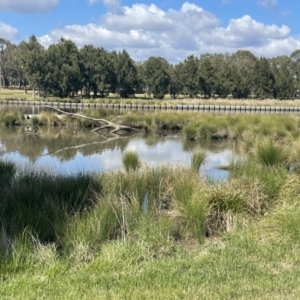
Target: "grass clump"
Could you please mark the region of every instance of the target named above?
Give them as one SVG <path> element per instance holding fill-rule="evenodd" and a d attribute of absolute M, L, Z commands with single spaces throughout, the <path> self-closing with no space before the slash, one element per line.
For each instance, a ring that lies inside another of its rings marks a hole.
<path fill-rule="evenodd" d="M 220 232 L 228 232 L 240 227 L 245 227 L 248 223 L 248 222 L 254 218 L 258 218 L 263 216 L 269 206 L 270 199 L 264 190 L 264 186 L 257 180 L 253 181 L 248 179 L 240 179 L 227 182 L 229 183 L 208 186 L 205 192 L 206 199 L 210 208 L 209 215 L 207 221 L 207 236 L 213 236 Z"/>
<path fill-rule="evenodd" d="M 3 197 L 4 197 L 2 188 L 8 185 L 10 185 L 9 184 L 16 172 L 16 168 L 17 169 L 14 163 L 8 161 L 4 161 L 0 160 L 0 198 Z"/>
<path fill-rule="evenodd" d="M 122 162 L 124 167 L 127 172 L 131 171 L 135 171 L 139 168 L 140 164 L 140 160 L 138 155 L 136 152 L 132 151 L 127 151 L 123 154 L 122 158 Z"/>
<path fill-rule="evenodd" d="M 203 162 L 206 156 L 206 150 L 201 148 L 197 148 L 199 149 L 194 150 L 192 154 L 191 161 L 191 169 L 198 173 L 201 165 Z"/>
<path fill-rule="evenodd" d="M 40 121 L 38 117 L 35 116 L 31 118 L 31 121 L 33 125 L 39 125 Z"/>
<path fill-rule="evenodd" d="M 283 146 L 279 143 L 277 143 L 271 139 L 269 138 L 265 138 L 256 142 L 256 144 L 253 150 L 254 155 L 257 160 L 259 163 L 267 166 L 282 165 L 286 165 L 288 160 L 288 155 L 285 150 Z"/>
<path fill-rule="evenodd" d="M 54 126 L 60 125 L 62 122 L 55 113 L 43 111 L 39 116 L 39 125 L 43 125 Z"/>
<path fill-rule="evenodd" d="M 6 196 L 2 200 L 0 210 L 0 221 L 2 225 L 5 224 L 8 236 L 15 237 L 27 230 L 37 239 L 42 242 L 52 242 L 60 244 L 60 240 L 64 234 L 65 223 L 70 216 L 79 212 L 92 205 L 94 189 L 92 179 L 87 175 L 78 174 L 73 176 L 58 176 L 41 173 L 35 173 L 28 171 L 25 172 L 19 171 L 18 176 L 13 177 L 6 185 L 1 186 L 1 194 Z M 1 173 L 0 178 L 6 175 Z"/>
<path fill-rule="evenodd" d="M 186 139 L 190 140 L 198 138 L 197 137 L 197 128 L 195 126 L 191 125 L 186 125 L 188 126 L 185 126 L 183 130 L 184 130 L 184 132 Z"/>
<path fill-rule="evenodd" d="M 289 170 L 285 166 L 277 165 L 273 166 L 263 165 L 259 164 L 256 158 L 251 155 L 248 159 L 240 160 L 235 161 L 230 167 L 230 176 L 231 180 L 243 179 L 253 181 L 258 181 L 262 184 L 264 191 L 268 196 L 271 202 L 275 202 L 279 194 L 289 175 Z"/>
<path fill-rule="evenodd" d="M 9 161 L 4 161 L 0 160 L 0 171 L 1 177 L 4 175 L 8 174 L 10 175 L 15 173 L 16 169 L 16 167 L 14 163 Z"/>
<path fill-rule="evenodd" d="M 4 110 L 5 111 L 0 111 L 0 121 L 3 125 L 8 126 L 13 126 L 20 125 L 22 121 L 22 116 L 16 111 L 12 110 L 8 111 Z"/>

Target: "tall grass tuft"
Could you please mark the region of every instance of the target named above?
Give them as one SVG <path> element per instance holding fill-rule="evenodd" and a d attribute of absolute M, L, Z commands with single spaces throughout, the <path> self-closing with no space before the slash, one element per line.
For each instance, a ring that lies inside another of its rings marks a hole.
<path fill-rule="evenodd" d="M 15 173 L 16 169 L 16 167 L 14 163 L 9 161 L 4 161 L 0 160 L 0 179 L 3 175 L 4 176 L 8 174 L 10 175 Z"/>
<path fill-rule="evenodd" d="M 131 171 L 135 171 L 139 168 L 140 164 L 140 160 L 138 155 L 136 152 L 132 151 L 128 151 L 124 153 L 122 157 L 122 162 L 124 167 L 127 172 Z"/>
<path fill-rule="evenodd" d="M 183 130 L 184 130 L 185 137 L 189 140 L 198 138 L 197 137 L 197 128 L 193 125 L 188 125 L 186 126 L 185 126 Z"/>
<path fill-rule="evenodd" d="M 1 161 L 0 159 L 0 198 L 3 190 L 2 189 L 2 188 L 9 185 L 10 183 L 10 182 L 15 174 L 17 169 L 14 163 L 7 161 Z"/>
<path fill-rule="evenodd" d="M 197 148 L 199 149 L 194 150 L 192 154 L 191 161 L 191 169 L 195 171 L 195 172 L 199 172 L 199 169 L 201 165 L 205 159 L 206 155 L 206 150 L 205 150 L 201 148 Z"/>
<path fill-rule="evenodd" d="M 269 202 L 270 200 L 268 196 L 265 192 L 264 187 L 258 180 L 250 180 L 246 178 L 242 178 L 240 179 L 232 180 L 224 184 L 213 185 L 207 186 L 205 193 L 205 197 L 210 208 L 207 220 L 207 232 L 208 236 L 218 234 L 216 233 L 224 231 L 226 232 L 231 231 L 237 227 L 244 227 L 252 218 L 262 217 L 269 206 Z"/>
<path fill-rule="evenodd" d="M 267 217 L 262 224 L 262 230 L 269 236 L 273 238 L 279 242 L 284 241 L 284 242 L 289 241 L 295 244 L 299 245 L 300 227 L 300 211 L 299 207 L 300 195 L 300 179 L 298 174 L 291 175 L 283 186 L 279 194 L 278 199 L 278 204 L 270 216 Z"/>
<path fill-rule="evenodd" d="M 171 210 L 167 213 L 173 221 L 172 235 L 177 239 L 195 239 L 202 243 L 205 236 L 205 223 L 208 212 L 208 207 L 203 194 L 203 183 L 199 176 L 195 176 L 194 170 L 181 170 L 179 169 L 174 172 L 175 173 L 171 195 L 173 204 L 172 203 Z"/>
<path fill-rule="evenodd" d="M 279 165 L 275 166 L 262 165 L 257 161 L 256 157 L 251 156 L 247 159 L 235 161 L 230 167 L 230 178 L 235 180 L 239 179 L 243 179 L 253 181 L 258 181 L 263 185 L 264 191 L 268 196 L 270 200 L 274 203 L 277 198 L 279 193 L 281 190 L 287 179 L 289 174 L 289 170 L 284 166 Z"/>
<path fill-rule="evenodd" d="M 260 163 L 267 166 L 282 165 L 286 165 L 288 161 L 288 155 L 283 146 L 277 142 L 274 142 L 272 139 L 268 138 L 264 138 L 258 141 L 257 141 L 255 146 L 254 147 L 253 151 L 254 155 L 259 163 Z"/>
<path fill-rule="evenodd" d="M 22 117 L 20 115 L 17 111 L 2 111 L 0 114 L 0 122 L 4 124 L 6 126 L 11 126 L 20 125 L 21 121 L 22 121 Z"/>
<path fill-rule="evenodd" d="M 1 188 L 1 193 L 5 194 L 0 207 L 0 219 L 2 224 L 6 224 L 7 231 L 10 236 L 15 237 L 22 233 L 25 229 L 29 230 L 34 237 L 42 242 L 53 242 L 59 244 L 64 234 L 65 225 L 69 217 L 84 210 L 93 204 L 93 199 L 94 191 L 100 191 L 101 187 L 95 185 L 92 179 L 89 175 L 78 174 L 73 176 L 58 176 L 41 173 L 35 173 L 28 171 L 20 172 L 10 182 Z"/>
<path fill-rule="evenodd" d="M 41 125 L 56 126 L 62 123 L 62 122 L 55 113 L 43 111 L 39 116 L 39 124 Z"/>

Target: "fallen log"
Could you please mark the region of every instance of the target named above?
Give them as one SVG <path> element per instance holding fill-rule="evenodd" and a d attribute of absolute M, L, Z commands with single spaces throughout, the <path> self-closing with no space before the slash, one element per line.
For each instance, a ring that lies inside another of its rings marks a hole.
<path fill-rule="evenodd" d="M 105 119 L 99 119 L 86 116 L 76 113 L 65 112 L 65 111 L 46 105 L 42 105 L 42 107 L 48 108 L 60 113 L 71 116 L 86 119 L 93 121 L 96 121 L 100 123 L 105 123 L 105 125 L 100 126 L 91 130 L 91 132 L 98 133 L 96 134 L 101 134 L 101 130 L 108 129 L 110 134 L 115 134 L 119 135 L 119 131 L 123 130 L 129 132 L 135 131 L 137 132 L 141 131 L 137 129 L 132 127 L 119 124 L 109 121 Z M 113 128 L 114 129 L 110 130 L 109 129 Z"/>

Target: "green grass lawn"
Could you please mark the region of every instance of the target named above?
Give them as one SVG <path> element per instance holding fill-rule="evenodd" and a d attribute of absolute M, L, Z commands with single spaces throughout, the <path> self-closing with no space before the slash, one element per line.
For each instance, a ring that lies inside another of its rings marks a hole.
<path fill-rule="evenodd" d="M 188 250 L 169 245 L 169 249 L 161 249 L 161 256 L 156 257 L 151 245 L 142 242 L 124 245 L 120 242 L 109 243 L 103 247 L 101 252 L 90 262 L 84 262 L 86 254 L 82 248 L 82 262 L 79 257 L 68 261 L 60 260 L 50 248 L 40 248 L 27 263 L 9 267 L 5 272 L 1 271 L 0 299 L 297 299 L 300 292 L 300 270 L 299 243 L 290 241 L 260 240 L 250 232 L 244 231 L 234 233 L 218 240 L 209 240 L 205 244 Z"/>

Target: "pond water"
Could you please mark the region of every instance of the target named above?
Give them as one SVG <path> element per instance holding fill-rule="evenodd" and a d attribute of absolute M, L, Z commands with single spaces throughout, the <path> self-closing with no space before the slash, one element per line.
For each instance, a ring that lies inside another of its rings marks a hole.
<path fill-rule="evenodd" d="M 14 162 L 21 167 L 32 168 L 60 174 L 73 174 L 81 172 L 102 172 L 106 170 L 118 170 L 123 168 L 122 163 L 122 154 L 128 150 L 133 150 L 137 152 L 142 162 L 149 166 L 153 166 L 163 164 L 189 166 L 193 149 L 200 146 L 207 149 L 207 156 L 203 164 L 200 169 L 201 176 L 207 177 L 214 181 L 223 181 L 227 179 L 228 175 L 228 171 L 219 169 L 218 167 L 228 165 L 233 159 L 233 153 L 234 141 L 208 141 L 204 140 L 190 141 L 186 141 L 181 132 L 168 132 L 168 135 L 163 137 L 156 134 L 152 134 L 146 135 L 142 133 L 129 137 L 124 137 L 117 139 L 108 141 L 96 134 L 92 133 L 86 129 L 79 130 L 75 133 L 73 128 L 63 127 L 38 127 L 36 133 L 28 133 L 28 131 L 34 131 L 36 129 L 21 126 L 19 127 L 0 127 L 0 159 Z"/>

